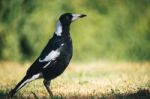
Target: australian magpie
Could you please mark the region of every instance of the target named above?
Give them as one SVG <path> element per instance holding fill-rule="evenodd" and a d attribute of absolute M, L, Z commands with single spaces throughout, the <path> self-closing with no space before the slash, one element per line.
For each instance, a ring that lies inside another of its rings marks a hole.
<path fill-rule="evenodd" d="M 66 13 L 62 15 L 61 15 L 57 23 L 56 27 L 56 31 L 55 31 L 53 36 L 49 41 L 45 48 L 43 50 L 40 55 L 35 61 L 28 69 L 25 76 L 24 77 L 16 86 L 15 88 L 10 91 L 9 96 L 11 97 L 20 89 L 28 83 L 32 81 L 37 79 L 42 78 L 45 80 L 43 82 L 48 92 L 51 97 L 53 96 L 52 92 L 49 87 L 50 85 L 51 80 L 52 80 L 61 74 L 62 74 L 68 65 L 72 57 L 73 52 L 72 41 L 69 30 L 70 30 L 70 25 L 73 21 L 86 16 L 87 15 L 82 14 L 78 14 Z"/>

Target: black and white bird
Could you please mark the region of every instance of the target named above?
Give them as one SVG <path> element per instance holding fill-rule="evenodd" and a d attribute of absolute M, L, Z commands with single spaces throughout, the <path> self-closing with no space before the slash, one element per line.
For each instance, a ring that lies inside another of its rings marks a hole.
<path fill-rule="evenodd" d="M 51 97 L 53 96 L 52 92 L 49 87 L 50 87 L 50 84 L 51 80 L 52 80 L 61 74 L 62 74 L 68 65 L 72 57 L 73 52 L 72 41 L 69 30 L 70 30 L 70 26 L 72 22 L 78 19 L 87 16 L 83 14 L 78 14 L 66 13 L 62 15 L 61 15 L 57 23 L 56 27 L 56 31 L 55 31 L 53 36 L 49 41 L 45 48 L 43 50 L 40 55 L 35 61 L 29 68 L 27 71 L 27 72 L 23 79 L 17 84 L 15 88 L 10 91 L 9 95 L 10 97 L 14 96 L 15 93 L 28 83 L 32 81 L 37 79 L 42 78 L 45 80 L 43 82 L 48 92 Z"/>

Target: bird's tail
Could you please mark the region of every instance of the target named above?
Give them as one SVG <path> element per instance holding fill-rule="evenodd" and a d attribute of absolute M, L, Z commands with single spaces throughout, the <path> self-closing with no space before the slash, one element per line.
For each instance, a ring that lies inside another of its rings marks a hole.
<path fill-rule="evenodd" d="M 16 86 L 16 87 L 9 92 L 9 97 L 13 97 L 16 92 L 28 83 L 34 80 L 39 78 L 40 76 L 38 73 L 37 75 L 29 76 L 25 76 Z"/>
<path fill-rule="evenodd" d="M 26 84 L 28 79 L 27 79 L 26 75 L 16 86 L 16 87 L 9 92 L 9 96 L 11 97 L 20 89 Z"/>

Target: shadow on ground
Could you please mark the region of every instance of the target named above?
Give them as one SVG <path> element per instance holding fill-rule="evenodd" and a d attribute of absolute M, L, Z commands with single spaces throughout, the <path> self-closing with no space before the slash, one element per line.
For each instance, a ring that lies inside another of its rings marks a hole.
<path fill-rule="evenodd" d="M 140 90 L 135 93 L 131 93 L 119 94 L 115 94 L 115 93 L 112 95 L 105 95 L 102 97 L 99 98 L 102 99 L 150 99 L 150 90 L 144 89 L 145 90 Z"/>
<path fill-rule="evenodd" d="M 89 95 L 85 96 L 79 95 L 74 95 L 70 96 L 72 95 L 68 96 L 70 95 L 66 96 L 61 95 L 57 96 L 54 96 L 53 99 L 67 99 L 65 98 L 70 99 L 96 99 L 94 98 L 98 99 L 96 98 L 101 99 L 150 99 L 150 90 L 149 90 L 143 89 L 145 90 L 139 90 L 138 92 L 134 93 L 117 94 L 113 93 L 114 94 L 105 94 L 100 96 L 98 95 Z M 29 94 L 29 96 L 18 95 L 17 97 L 17 95 L 12 98 L 13 99 L 48 99 L 48 97 L 44 96 L 46 97 L 39 97 L 35 95 L 37 94 L 33 93 L 31 94 L 33 94 L 31 98 Z M 7 97 L 7 93 L 1 92 L 0 93 L 0 99 L 10 99 Z"/>

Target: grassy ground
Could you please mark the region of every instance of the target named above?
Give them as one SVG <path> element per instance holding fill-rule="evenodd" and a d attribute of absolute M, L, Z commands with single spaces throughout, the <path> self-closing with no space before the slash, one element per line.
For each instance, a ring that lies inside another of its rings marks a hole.
<path fill-rule="evenodd" d="M 150 63 L 122 63 L 98 62 L 94 62 L 92 63 L 87 63 L 83 64 L 77 63 L 72 63 L 63 74 L 54 80 L 53 80 L 51 85 L 54 96 L 54 99 L 66 98 L 70 99 L 71 98 L 94 99 L 96 98 L 105 99 L 150 99 Z M 29 63 L 24 63 L 23 65 L 18 63 L 6 62 L 0 62 L 0 99 L 5 99 L 7 94 L 11 88 L 15 86 L 18 81 L 20 81 L 25 73 L 25 72 L 29 65 Z M 36 80 L 24 87 L 16 94 L 14 98 L 29 99 L 29 98 L 36 99 L 42 99 L 40 98 L 48 99 L 48 95 L 43 85 L 42 80 Z"/>

